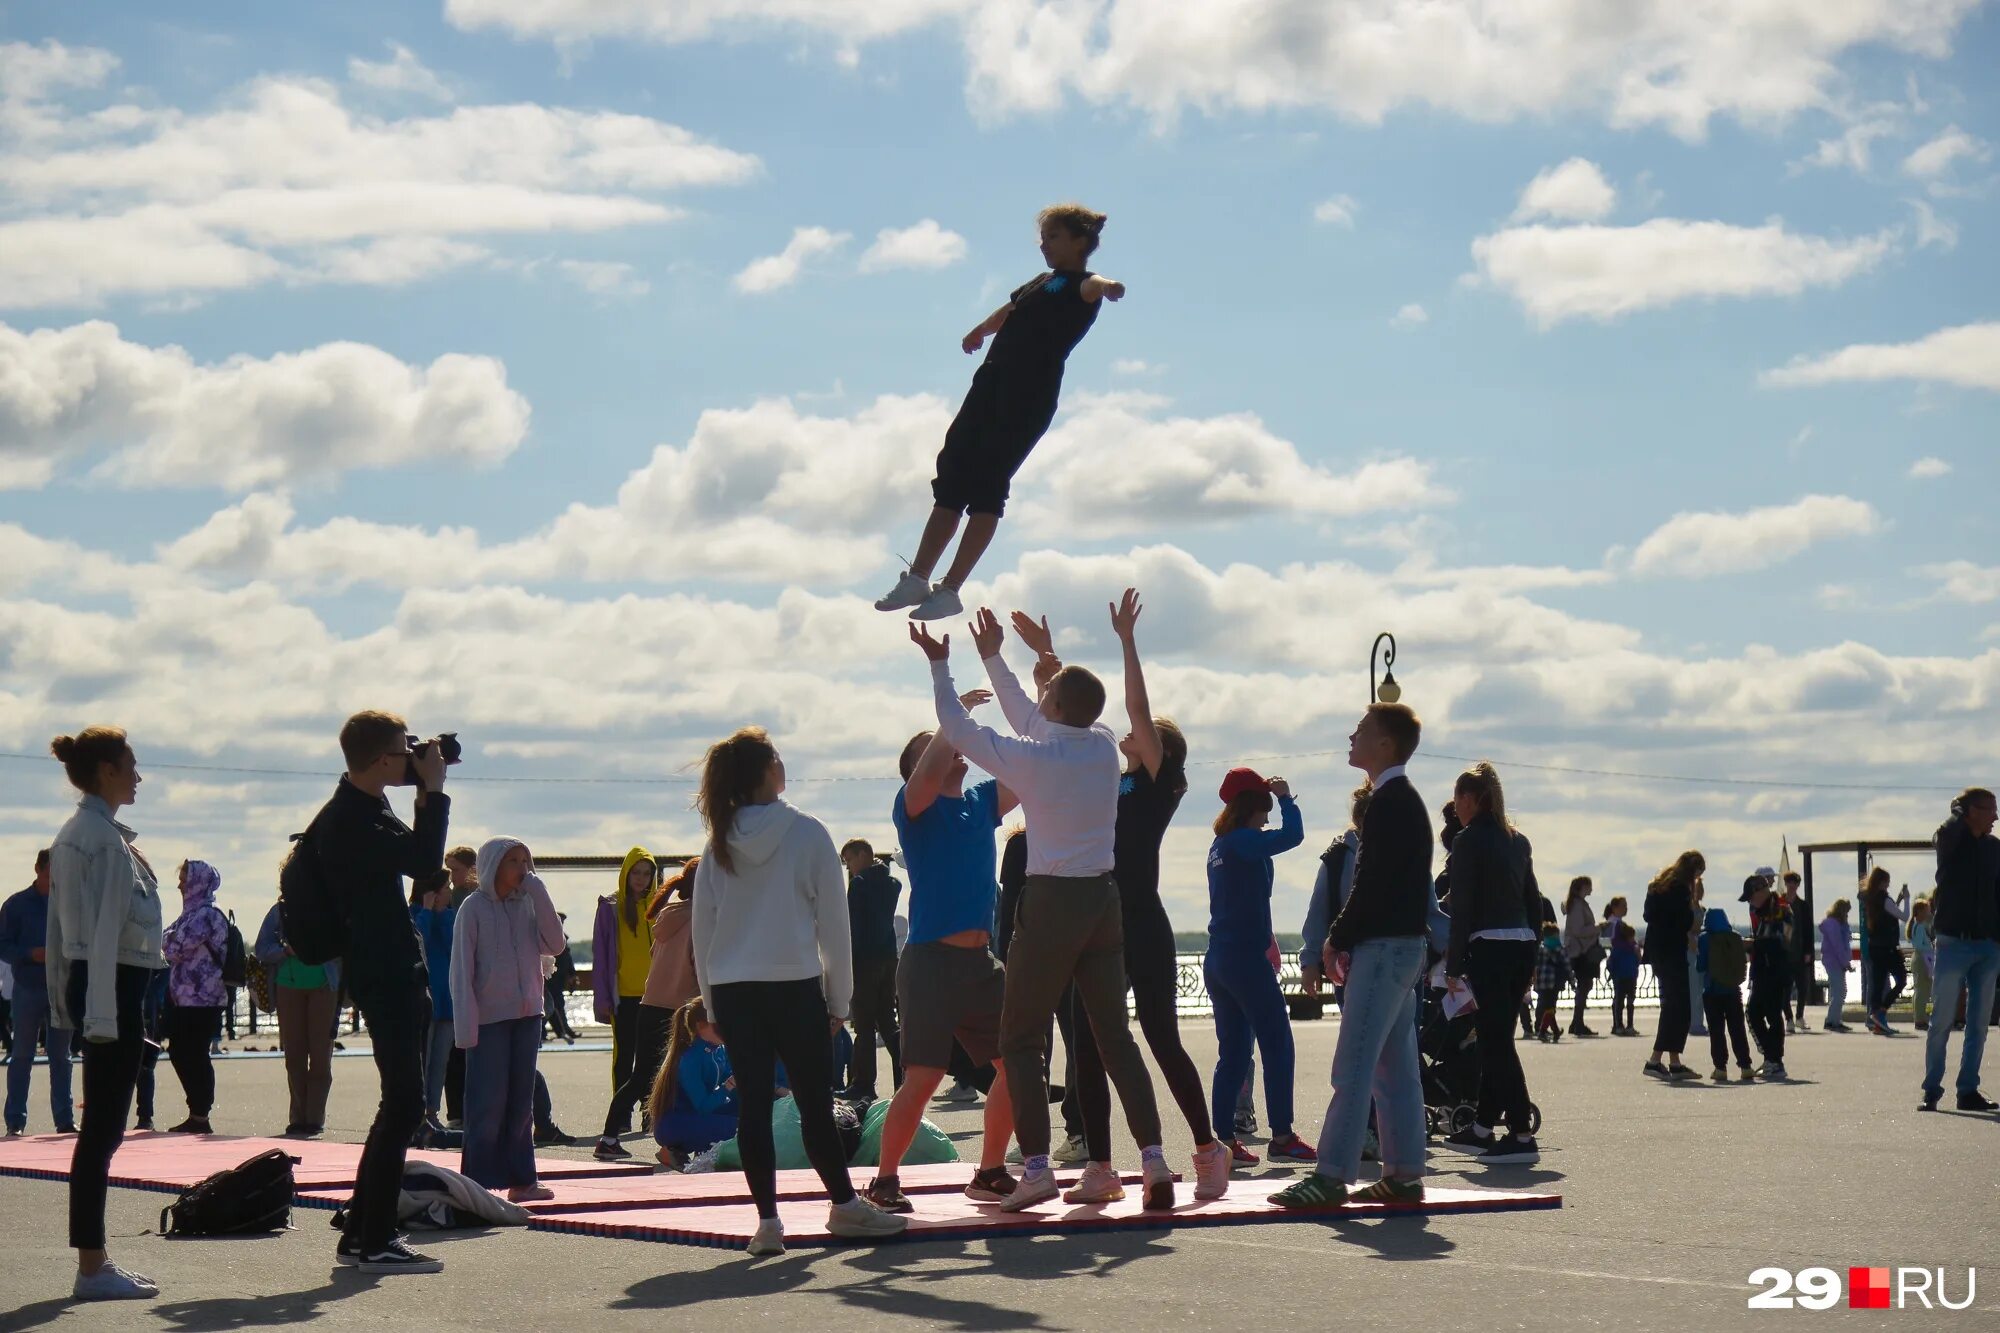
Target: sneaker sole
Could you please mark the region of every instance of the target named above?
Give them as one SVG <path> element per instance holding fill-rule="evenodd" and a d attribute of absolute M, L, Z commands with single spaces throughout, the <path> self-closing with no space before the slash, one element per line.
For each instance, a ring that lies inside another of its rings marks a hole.
<path fill-rule="evenodd" d="M 880 1239 L 903 1234 L 908 1226 L 898 1218 L 893 1225 L 843 1223 L 838 1225 L 829 1223 L 828 1234 L 840 1239 L 859 1240 Z"/>
<path fill-rule="evenodd" d="M 442 1261 L 430 1260 L 420 1262 L 374 1263 L 363 1261 L 357 1264 L 358 1271 L 366 1275 L 427 1274 L 443 1272 Z"/>
<path fill-rule="evenodd" d="M 1032 1194 L 1021 1188 L 1017 1188 L 1016 1192 L 1000 1202 L 999 1206 L 1002 1211 L 1019 1212 L 1059 1198 L 1059 1191 L 1051 1189 L 1046 1193 L 1037 1192 Z"/>

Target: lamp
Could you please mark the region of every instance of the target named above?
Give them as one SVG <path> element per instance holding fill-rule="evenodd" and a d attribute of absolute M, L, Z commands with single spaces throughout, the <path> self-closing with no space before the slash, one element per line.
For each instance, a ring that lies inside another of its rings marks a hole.
<path fill-rule="evenodd" d="M 1396 703 L 1400 701 L 1401 690 L 1393 674 L 1393 665 L 1396 655 L 1395 639 L 1391 633 L 1384 632 L 1378 635 L 1371 650 L 1370 674 L 1371 678 L 1371 702 Z M 1375 674 L 1378 654 L 1383 668 L 1383 676 L 1378 687 Z"/>

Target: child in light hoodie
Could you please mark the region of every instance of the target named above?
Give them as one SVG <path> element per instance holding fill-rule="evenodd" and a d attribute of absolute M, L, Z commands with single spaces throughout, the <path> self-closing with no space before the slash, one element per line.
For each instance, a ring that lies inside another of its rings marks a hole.
<path fill-rule="evenodd" d="M 519 1202 L 551 1198 L 553 1193 L 538 1184 L 533 1149 L 533 1103 L 544 998 L 540 959 L 568 948 L 561 922 L 524 844 L 508 837 L 486 841 L 477 854 L 478 890 L 462 903 L 454 926 L 450 977 L 456 1045 L 466 1051 L 465 1130 L 461 1171 L 476 1182 L 491 1189 L 507 1187 L 509 1199 Z"/>

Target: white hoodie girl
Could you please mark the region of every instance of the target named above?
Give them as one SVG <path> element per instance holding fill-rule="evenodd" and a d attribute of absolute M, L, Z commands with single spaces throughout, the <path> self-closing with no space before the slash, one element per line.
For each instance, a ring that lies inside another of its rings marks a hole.
<path fill-rule="evenodd" d="M 852 992 L 851 944 L 844 873 L 829 832 L 821 822 L 782 801 L 740 809 L 727 843 L 734 869 L 726 872 L 714 856 L 704 856 L 697 870 L 693 898 L 693 931 L 697 973 L 705 1006 L 713 1013 L 712 986 L 736 982 L 821 979 L 828 1013 L 839 1020 L 847 1018 Z"/>
<path fill-rule="evenodd" d="M 543 1014 L 542 957 L 568 949 L 563 927 L 543 882 L 530 866 L 517 889 L 504 902 L 495 891 L 495 874 L 508 851 L 523 844 L 511 838 L 494 838 L 479 848 L 476 862 L 479 887 L 457 910 L 451 955 L 450 976 L 455 1044 L 463 1050 L 477 1046 L 481 1025 Z"/>

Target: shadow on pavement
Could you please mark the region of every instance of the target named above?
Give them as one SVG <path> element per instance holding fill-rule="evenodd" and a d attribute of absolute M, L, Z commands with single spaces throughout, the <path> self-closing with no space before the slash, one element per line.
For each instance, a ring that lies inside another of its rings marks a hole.
<path fill-rule="evenodd" d="M 1341 1240 L 1373 1251 L 1379 1259 L 1400 1262 L 1434 1260 L 1448 1257 L 1457 1247 L 1457 1243 L 1432 1229 L 1433 1218 L 1425 1214 L 1364 1221 L 1357 1219 L 1329 1218 L 1324 1227 Z"/>
<path fill-rule="evenodd" d="M 306 1291 L 239 1297 L 222 1297 L 199 1300 L 160 1302 L 146 1308 L 171 1328 L 197 1333 L 296 1324 L 319 1318 L 327 1306 L 375 1286 L 374 1279 L 342 1269 L 322 1287 Z"/>

